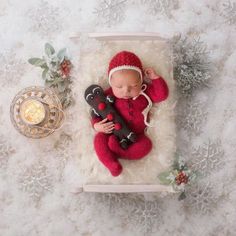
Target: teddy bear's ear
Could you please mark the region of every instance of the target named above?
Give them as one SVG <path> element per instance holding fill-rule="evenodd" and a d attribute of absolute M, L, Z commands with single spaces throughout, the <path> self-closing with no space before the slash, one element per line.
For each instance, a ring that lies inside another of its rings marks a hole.
<path fill-rule="evenodd" d="M 109 94 L 106 98 L 106 100 L 110 103 L 114 103 L 115 101 L 115 97 L 110 95 Z"/>

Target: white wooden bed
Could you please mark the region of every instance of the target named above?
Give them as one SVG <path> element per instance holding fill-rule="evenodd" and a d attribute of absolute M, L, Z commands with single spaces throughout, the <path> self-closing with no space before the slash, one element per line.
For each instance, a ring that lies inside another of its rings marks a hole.
<path fill-rule="evenodd" d="M 171 186 L 166 186 L 159 183 L 157 176 L 155 181 L 155 174 L 146 181 L 144 175 L 132 182 L 132 177 L 125 178 L 127 176 L 131 176 L 132 170 L 136 170 L 136 165 L 135 167 L 131 164 L 127 162 L 123 163 L 122 164 L 125 170 L 125 165 L 129 165 L 128 168 L 129 172 L 125 173 L 124 179 L 117 179 L 108 175 L 102 176 L 103 170 L 104 167 L 99 162 L 92 161 L 97 158 L 93 155 L 91 163 L 92 167 L 89 173 L 95 173 L 91 179 L 89 176 L 85 182 L 78 185 L 74 193 L 88 192 L 113 193 L 132 193 L 137 192 L 141 193 L 148 192 L 175 192 Z M 155 159 L 154 165 L 157 163 L 158 174 L 171 166 L 172 161 L 174 157 L 175 148 L 175 128 L 173 110 L 175 99 L 175 95 L 171 95 L 170 101 L 162 105 L 162 109 L 156 111 L 158 117 L 161 117 L 158 124 L 159 128 L 157 130 L 163 130 L 164 135 L 165 130 L 162 126 L 166 125 L 168 129 L 166 129 L 168 134 L 164 138 L 167 140 L 171 140 L 168 147 L 170 150 L 166 153 L 168 161 L 165 160 L 165 149 L 167 144 L 161 144 L 161 139 L 157 140 L 157 146 L 152 153 L 152 158 L 158 158 L 158 160 Z M 90 33 L 89 36 L 96 44 L 96 39 L 100 42 L 104 42 L 110 41 L 119 43 L 121 41 L 130 41 L 132 45 L 132 41 L 140 42 L 140 47 L 143 47 L 145 41 L 157 42 L 166 42 L 166 46 L 168 44 L 167 40 L 161 37 L 156 33 Z M 170 88 L 170 92 L 174 94 L 175 88 L 172 73 L 173 69 L 171 61 L 165 62 L 169 67 L 164 69 L 168 75 L 168 81 Z M 85 166 L 83 171 L 88 176 L 90 175 L 86 171 L 89 165 L 86 161 L 84 156 L 88 154 L 84 150 L 80 150 L 80 155 L 79 163 L 80 167 Z M 149 170 L 141 166 L 142 164 L 151 170 L 149 171 L 155 170 L 152 164 L 152 160 L 147 161 L 149 157 L 138 166 L 140 170 L 138 173 L 142 175 L 141 171 L 143 170 L 148 173 Z M 81 53 L 81 62 L 83 67 L 95 63 L 83 63 L 83 61 L 90 51 L 87 50 L 86 54 Z M 162 117 L 161 112 L 163 110 L 171 117 L 167 123 L 163 122 L 166 117 Z M 76 34 L 70 37 L 74 41 L 79 41 L 80 35 Z M 80 85 L 80 87 L 85 87 L 97 81 L 88 81 L 87 84 Z M 156 133 L 150 133 L 152 141 Z M 84 78 L 85 74 L 90 73 L 88 69 L 81 77 Z M 83 134 L 84 136 L 88 136 L 89 132 Z M 84 107 L 86 113 L 89 108 Z M 158 169 L 159 162 L 162 167 Z M 163 150 L 161 153 L 159 153 L 159 149 Z M 154 152 L 158 152 L 156 156 Z M 93 49 L 91 47 L 91 54 Z M 81 142 L 80 145 L 84 145 Z M 99 71 L 95 73 L 99 73 Z M 89 78 L 85 80 L 89 80 Z"/>

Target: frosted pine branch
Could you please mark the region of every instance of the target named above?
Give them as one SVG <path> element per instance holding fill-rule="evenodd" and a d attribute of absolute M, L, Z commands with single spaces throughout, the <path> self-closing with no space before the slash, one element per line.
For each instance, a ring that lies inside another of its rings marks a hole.
<path fill-rule="evenodd" d="M 209 82 L 211 78 L 211 66 L 206 45 L 200 41 L 200 38 L 195 38 L 191 39 L 184 37 L 178 36 L 171 41 L 173 48 L 174 73 L 174 77 L 177 83 L 178 88 L 179 88 L 181 93 L 185 95 L 191 95 L 194 90 L 203 86 L 209 86 Z"/>
<path fill-rule="evenodd" d="M 148 7 L 148 12 L 153 15 L 156 15 L 161 14 L 165 15 L 170 18 L 172 17 L 172 13 L 171 12 L 178 7 L 178 0 L 141 0 L 142 3 L 147 5 Z"/>
<path fill-rule="evenodd" d="M 124 19 L 125 3 L 126 5 L 127 0 L 113 0 L 115 1 L 108 0 L 104 0 L 100 3 L 99 7 L 94 10 L 94 14 L 96 14 L 101 21 L 100 23 L 103 24 L 108 25 L 106 26 L 111 27 L 112 25 L 116 25 L 118 23 L 123 19 Z"/>

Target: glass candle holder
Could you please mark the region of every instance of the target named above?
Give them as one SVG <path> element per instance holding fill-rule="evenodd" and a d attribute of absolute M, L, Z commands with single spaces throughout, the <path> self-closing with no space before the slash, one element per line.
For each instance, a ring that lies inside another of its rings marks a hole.
<path fill-rule="evenodd" d="M 28 87 L 20 91 L 14 98 L 11 104 L 10 111 L 10 117 L 13 124 L 16 129 L 22 134 L 27 137 L 34 138 L 42 138 L 47 136 L 62 126 L 65 118 L 65 115 L 62 109 L 62 105 L 54 90 L 46 87 L 36 86 L 31 86 L 33 87 Z"/>

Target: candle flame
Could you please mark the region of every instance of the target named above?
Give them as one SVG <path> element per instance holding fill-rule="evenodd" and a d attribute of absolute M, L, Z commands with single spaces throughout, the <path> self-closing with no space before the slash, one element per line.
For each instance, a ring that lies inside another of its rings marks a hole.
<path fill-rule="evenodd" d="M 22 103 L 21 110 L 21 115 L 22 119 L 26 121 L 27 123 L 32 124 L 37 124 L 41 122 L 45 117 L 45 109 L 42 103 L 36 100 L 31 99 Z"/>

